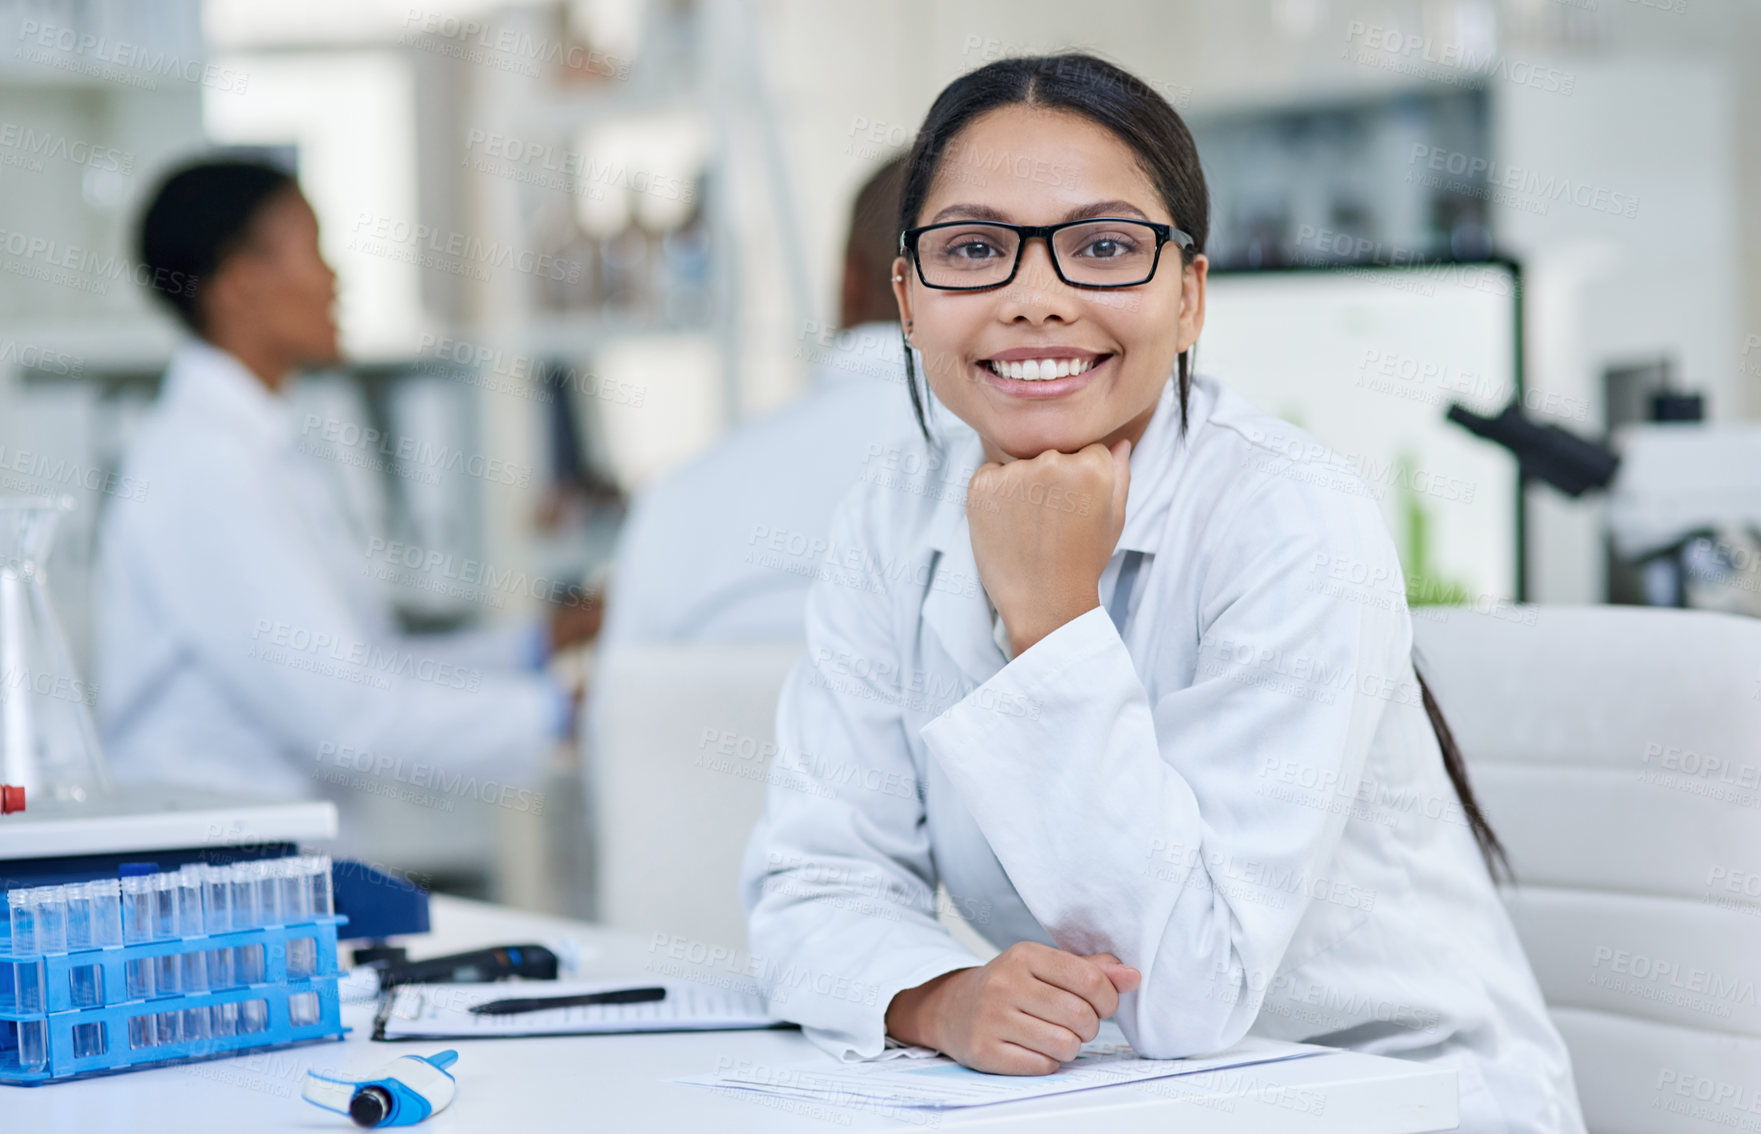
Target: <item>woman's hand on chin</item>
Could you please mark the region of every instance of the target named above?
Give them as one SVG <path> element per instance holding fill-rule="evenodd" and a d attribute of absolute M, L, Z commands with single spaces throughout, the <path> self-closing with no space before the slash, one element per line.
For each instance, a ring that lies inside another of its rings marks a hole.
<path fill-rule="evenodd" d="M 886 1032 L 902 1041 L 935 1048 L 974 1070 L 1000 1074 L 1039 1075 L 1053 1073 L 1098 1034 L 1099 1021 L 1117 1012 L 1119 996 L 1138 987 L 1142 975 L 1111 954 L 1079 955 L 1035 942 L 1022 942 L 1008 948 L 984 966 L 953 971 L 895 996 L 886 1013 Z"/>
<path fill-rule="evenodd" d="M 1122 534 L 1129 483 L 1130 441 L 1120 440 L 1110 449 L 1097 441 L 1070 455 L 1052 449 L 1031 459 L 981 465 L 970 480 L 966 505 L 974 554 L 983 587 L 1000 614 L 1017 657 L 1052 631 L 1099 605 L 1098 582 Z"/>

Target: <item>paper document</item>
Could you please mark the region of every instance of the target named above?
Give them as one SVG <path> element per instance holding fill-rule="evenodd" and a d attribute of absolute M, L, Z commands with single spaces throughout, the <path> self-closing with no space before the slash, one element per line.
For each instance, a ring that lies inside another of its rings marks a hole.
<path fill-rule="evenodd" d="M 438 1040 L 643 1032 L 769 1028 L 782 1023 L 768 1013 L 756 988 L 741 984 L 726 988 L 711 984 L 686 981 L 605 980 L 556 982 L 535 981 L 444 985 L 406 985 L 395 988 L 384 998 L 375 1021 L 375 1040 Z M 572 995 L 658 985 L 667 988 L 664 1000 L 627 1004 L 602 1004 L 545 1009 L 508 1015 L 478 1015 L 469 1011 L 473 1006 L 497 1000 Z"/>
<path fill-rule="evenodd" d="M 683 1083 L 739 1090 L 854 1107 L 954 1108 L 1015 1101 L 1096 1088 L 1287 1060 L 1328 1052 L 1329 1048 L 1249 1037 L 1228 1052 L 1201 1058 L 1154 1060 L 1140 1058 L 1124 1044 L 1091 1044 L 1058 1071 L 1046 1076 L 993 1075 L 967 1069 L 946 1057 L 843 1064 L 828 1059 L 780 1066 L 740 1065 L 723 1072 L 678 1079 Z"/>

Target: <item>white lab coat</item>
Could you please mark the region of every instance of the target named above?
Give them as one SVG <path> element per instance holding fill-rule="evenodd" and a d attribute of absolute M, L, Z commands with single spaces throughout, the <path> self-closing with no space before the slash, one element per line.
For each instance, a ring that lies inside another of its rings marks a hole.
<path fill-rule="evenodd" d="M 167 371 L 160 400 L 126 459 L 125 472 L 144 488 L 141 498 L 114 501 L 100 522 L 98 590 L 99 713 L 103 744 L 118 780 L 183 783 L 225 792 L 287 798 L 319 795 L 314 776 L 337 768 L 379 776 L 387 789 L 453 785 L 484 774 L 502 782 L 529 777 L 555 741 L 562 695 L 552 680 L 534 670 L 532 628 L 456 636 L 412 636 L 399 632 L 391 605 L 311 446 L 305 445 L 285 397 L 267 391 L 234 357 L 196 341 L 178 350 Z M 382 756 L 401 763 L 370 770 Z"/>
<path fill-rule="evenodd" d="M 1189 434 L 1182 442 L 1172 381 L 1133 454 L 1126 524 L 1096 597 L 1109 600 L 1127 552 L 1143 553 L 1119 633 L 1105 606 L 1074 619 L 1007 663 L 996 642 L 964 515 L 964 484 L 984 456 L 971 429 L 948 429 L 948 455 L 902 451 L 893 470 L 875 466 L 839 507 L 830 539 L 860 567 L 815 583 L 808 605 L 807 653 L 786 682 L 779 705 L 777 773 L 742 871 L 755 968 L 773 983 L 772 1008 L 843 1058 L 877 1057 L 884 1048 L 884 1012 L 895 992 L 978 961 L 937 923 L 934 892 L 943 883 L 958 911 L 998 948 L 1029 939 L 1085 954 L 1108 950 L 1144 974 L 1115 1017 L 1138 1052 L 1168 1058 L 1223 1050 L 1250 1033 L 1443 1063 L 1458 1070 L 1465 1132 L 1583 1130 L 1568 1057 L 1460 811 L 1417 691 L 1399 563 L 1369 484 L 1310 437 L 1202 377 L 1192 384 Z"/>
<path fill-rule="evenodd" d="M 808 584 L 822 565 L 814 546 L 822 543 L 835 506 L 860 475 L 870 447 L 916 427 L 903 381 L 903 342 L 897 322 L 874 322 L 853 327 L 825 344 L 809 340 L 802 350 L 811 363 L 812 387 L 798 400 L 734 432 L 711 450 L 639 494 L 623 530 L 610 584 L 601 651 L 608 652 L 627 642 L 734 641 L 788 641 L 802 638 Z"/>

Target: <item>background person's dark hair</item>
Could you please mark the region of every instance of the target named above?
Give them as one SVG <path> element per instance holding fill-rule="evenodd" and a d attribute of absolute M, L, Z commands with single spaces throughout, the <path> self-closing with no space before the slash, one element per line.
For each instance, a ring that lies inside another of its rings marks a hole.
<path fill-rule="evenodd" d="M 860 188 L 853 203 L 846 249 L 846 262 L 859 275 L 861 286 L 859 294 L 844 293 L 847 309 L 841 312 L 841 321 L 847 326 L 874 321 L 897 321 L 897 309 L 889 279 L 897 245 L 896 222 L 905 167 L 905 156 L 901 154 L 881 165 Z"/>
<path fill-rule="evenodd" d="M 997 60 L 952 81 L 934 101 L 909 153 L 899 213 L 898 232 L 915 226 L 940 164 L 962 129 L 990 110 L 1019 105 L 1074 112 L 1107 129 L 1130 148 L 1161 197 L 1175 224 L 1193 237 L 1193 244 L 1183 251 L 1183 266 L 1205 250 L 1209 221 L 1209 200 L 1196 145 L 1182 118 L 1163 97 L 1142 80 L 1112 64 L 1084 52 Z M 1486 819 L 1471 788 L 1461 752 L 1422 674 L 1417 675 L 1422 703 L 1440 746 L 1445 769 L 1463 808 L 1465 818 L 1491 874 L 1511 876 L 1507 854 Z M 908 392 L 924 438 L 933 444 L 925 416 L 927 390 L 920 396 L 909 343 L 905 348 Z M 1181 434 L 1185 434 L 1192 366 L 1190 349 L 1176 360 Z"/>
<path fill-rule="evenodd" d="M 290 173 L 267 164 L 248 161 L 208 161 L 188 165 L 171 173 L 158 187 L 141 218 L 138 237 L 138 256 L 155 280 L 173 279 L 190 281 L 188 286 L 151 288 L 194 333 L 203 334 L 200 306 L 202 289 L 219 266 L 244 242 L 251 226 L 265 205 L 282 193 L 297 187 Z"/>
<path fill-rule="evenodd" d="M 944 88 L 932 105 L 908 155 L 895 246 L 900 232 L 915 225 L 940 165 L 959 134 L 969 123 L 991 110 L 1018 105 L 1074 112 L 1109 130 L 1132 150 L 1158 192 L 1176 225 L 1194 239 L 1182 253 L 1182 268 L 1205 249 L 1209 222 L 1209 198 L 1194 140 L 1176 110 L 1146 83 L 1115 65 L 1083 52 L 1002 59 L 961 76 Z M 919 394 L 913 360 L 906 345 L 907 387 L 920 428 L 929 439 L 924 407 L 928 391 Z M 1182 433 L 1185 429 L 1192 350 L 1178 356 L 1177 374 Z"/>

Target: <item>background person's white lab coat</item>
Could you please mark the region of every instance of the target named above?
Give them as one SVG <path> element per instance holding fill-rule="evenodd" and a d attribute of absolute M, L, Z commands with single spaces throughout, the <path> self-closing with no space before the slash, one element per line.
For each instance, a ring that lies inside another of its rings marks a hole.
<path fill-rule="evenodd" d="M 366 554 L 284 396 L 270 392 L 230 355 L 197 341 L 179 350 L 168 369 L 159 403 L 126 459 L 126 473 L 144 486 L 143 498 L 117 502 L 105 513 L 99 536 L 99 714 L 104 746 L 118 780 L 171 782 L 228 792 L 287 798 L 320 795 L 313 779 L 349 752 L 402 757 L 401 776 L 417 764 L 443 780 L 469 772 L 517 782 L 531 775 L 555 741 L 564 706 L 559 686 L 535 669 L 535 627 L 457 636 L 404 635 Z"/>
<path fill-rule="evenodd" d="M 774 984 L 772 1008 L 846 1059 L 882 1052 L 885 1011 L 895 993 L 978 961 L 937 923 L 933 896 L 940 881 L 965 919 L 999 948 L 1028 939 L 1087 954 L 1108 950 L 1142 972 L 1142 988 L 1123 997 L 1116 1019 L 1139 1052 L 1161 1058 L 1220 1051 L 1249 1033 L 1434 1061 L 1458 1070 L 1464 1131 L 1582 1131 L 1568 1057 L 1459 808 L 1417 691 L 1399 562 L 1369 484 L 1301 431 L 1257 410 L 1210 380 L 1192 385 L 1190 438 L 1179 444 L 1173 382 L 1132 455 L 1126 526 L 1096 595 L 1111 605 L 1123 563 L 1141 552 L 1134 585 L 1118 601 L 1123 637 L 1107 607 L 1090 610 L 1007 663 L 996 642 L 963 508 L 966 479 L 984 457 L 971 429 L 948 431 L 954 448 L 929 476 L 902 474 L 929 456 L 901 454 L 901 476 L 862 483 L 838 509 L 831 539 L 869 550 L 877 570 L 816 582 L 807 607 L 807 655 L 787 680 L 778 709 L 778 757 L 767 808 L 742 870 L 753 954 Z"/>
<path fill-rule="evenodd" d="M 807 587 L 823 565 L 822 542 L 836 504 L 870 462 L 869 448 L 916 427 L 904 381 L 903 344 L 897 322 L 871 322 L 840 332 L 833 341 L 803 347 L 813 363 L 810 389 L 796 401 L 733 433 L 705 454 L 639 494 L 620 538 L 616 563 L 608 585 L 607 612 L 599 647 L 608 651 L 625 642 L 786 641 L 802 638 Z"/>

